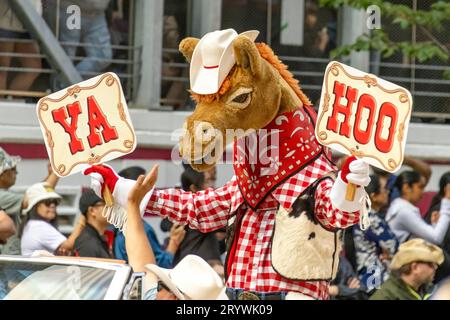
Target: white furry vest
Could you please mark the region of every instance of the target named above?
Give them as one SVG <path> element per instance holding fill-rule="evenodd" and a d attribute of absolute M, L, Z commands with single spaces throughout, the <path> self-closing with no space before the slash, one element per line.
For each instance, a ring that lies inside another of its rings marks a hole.
<path fill-rule="evenodd" d="M 310 201 L 314 195 L 315 187 L 312 187 L 310 192 L 306 192 L 296 200 L 289 212 L 280 206 L 277 212 L 276 217 L 272 240 L 271 253 L 272 266 L 276 272 L 286 278 L 296 280 L 306 280 L 310 281 L 319 280 L 331 280 L 336 276 L 339 259 L 339 253 L 341 249 L 340 235 L 340 231 L 333 232 L 326 229 L 316 220 L 313 210 L 314 206 L 314 201 Z M 312 185 L 316 187 L 318 181 Z"/>

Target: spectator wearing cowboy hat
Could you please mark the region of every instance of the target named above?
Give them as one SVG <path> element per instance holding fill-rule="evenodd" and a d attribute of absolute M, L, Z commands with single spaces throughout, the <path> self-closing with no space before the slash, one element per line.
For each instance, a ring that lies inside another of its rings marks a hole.
<path fill-rule="evenodd" d="M 155 264 L 149 264 L 145 266 L 147 274 L 146 277 L 146 291 L 144 295 L 144 299 L 151 300 L 229 300 L 225 293 L 225 288 L 223 282 L 218 274 L 207 262 L 200 257 L 195 255 L 187 255 L 172 269 L 165 269 L 160 267 Z"/>
<path fill-rule="evenodd" d="M 144 299 L 153 300 L 168 300 L 170 299 L 189 300 L 225 299 L 225 288 L 221 279 L 214 269 L 205 261 L 198 256 L 188 255 L 183 259 L 172 269 L 165 269 L 157 266 L 155 257 L 145 232 L 140 214 L 140 210 L 139 205 L 146 194 L 153 188 L 156 178 L 157 167 L 156 165 L 144 179 L 143 175 L 139 176 L 134 186 L 130 191 L 128 195 L 128 214 L 125 239 L 129 262 L 135 272 L 146 272 L 143 285 L 144 291 Z"/>
<path fill-rule="evenodd" d="M 444 260 L 442 249 L 422 239 L 414 239 L 401 244 L 399 250 L 394 256 L 390 267 L 392 273 L 388 280 L 371 296 L 370 300 L 425 300 L 429 298 L 432 287 L 433 279 L 437 268 Z"/>
<path fill-rule="evenodd" d="M 16 182 L 18 172 L 17 170 L 17 166 L 21 159 L 19 156 L 10 156 L 5 150 L 0 147 L 0 208 L 2 208 L 14 222 L 16 230 L 18 230 L 21 222 L 21 211 L 28 206 L 28 202 L 27 197 L 20 193 L 13 192 L 9 190 Z M 20 254 L 20 241 L 17 235 L 13 235 L 8 238 L 6 243 L 2 250 L 3 254 L 17 255 Z M 47 166 L 48 174 L 45 180 L 46 185 L 53 187 L 55 187 L 59 179 L 53 172 L 50 165 Z"/>
<path fill-rule="evenodd" d="M 57 255 L 70 255 L 75 240 L 78 236 L 85 225 L 84 218 L 80 218 L 79 222 L 71 235 L 67 239 L 57 228 L 57 207 L 62 199 L 60 195 L 55 192 L 53 188 L 43 183 L 37 183 L 28 188 L 25 195 L 28 199 L 28 207 L 22 211 L 27 215 L 19 230 L 19 237 L 21 237 L 21 247 L 22 255 L 28 256 L 32 255 L 35 250 L 44 250 Z"/>

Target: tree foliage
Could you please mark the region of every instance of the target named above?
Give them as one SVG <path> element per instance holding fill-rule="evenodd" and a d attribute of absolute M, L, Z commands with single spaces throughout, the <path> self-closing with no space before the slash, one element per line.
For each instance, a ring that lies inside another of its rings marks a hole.
<path fill-rule="evenodd" d="M 395 4 L 389 1 L 375 0 L 320 0 L 320 6 L 336 9 L 344 5 L 359 9 L 365 9 L 374 4 L 380 8 L 382 18 L 387 19 L 402 29 L 410 29 L 414 27 L 421 31 L 428 39 L 425 41 L 393 41 L 384 29 L 375 29 L 358 37 L 354 43 L 340 46 L 331 52 L 332 57 L 346 56 L 355 51 L 378 50 L 384 58 L 389 57 L 396 53 L 401 52 L 404 56 L 417 59 L 420 62 L 430 61 L 431 59 L 436 58 L 444 62 L 449 61 L 450 57 L 449 49 L 434 36 L 433 33 L 444 31 L 445 24 L 450 22 L 450 1 L 437 1 L 430 6 L 430 10 L 414 10 L 408 6 L 400 4 Z M 443 75 L 445 78 L 450 79 L 450 70 L 446 70 Z"/>

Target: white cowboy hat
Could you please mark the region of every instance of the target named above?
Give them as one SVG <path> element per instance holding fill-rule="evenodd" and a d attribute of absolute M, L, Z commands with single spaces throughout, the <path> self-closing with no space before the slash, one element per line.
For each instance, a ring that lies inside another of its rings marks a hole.
<path fill-rule="evenodd" d="M 232 46 L 233 40 L 240 35 L 245 35 L 254 42 L 260 32 L 256 30 L 247 31 L 239 34 L 233 29 L 227 29 L 208 33 L 202 37 L 196 46 L 193 53 L 190 66 L 190 83 L 192 91 L 199 94 L 212 94 L 218 92 L 220 86 L 236 62 Z"/>
<path fill-rule="evenodd" d="M 38 183 L 29 187 L 26 191 L 26 195 L 28 199 L 28 207 L 22 211 L 24 214 L 28 213 L 36 204 L 44 200 L 51 199 L 55 199 L 59 201 L 63 198 L 58 194 L 56 193 L 52 187 L 45 185 L 45 183 Z"/>
<path fill-rule="evenodd" d="M 422 239 L 416 238 L 408 241 L 401 244 L 398 251 L 394 256 L 390 265 L 390 270 L 398 270 L 403 266 L 410 263 L 419 261 L 424 262 L 428 262 L 435 263 L 440 266 L 444 260 L 444 255 L 442 249 L 437 246 L 426 241 Z"/>
<path fill-rule="evenodd" d="M 145 266 L 148 270 L 156 275 L 178 299 L 183 300 L 191 299 L 192 300 L 228 300 L 225 294 L 225 288 L 220 277 L 208 263 L 197 255 L 187 255 L 172 269 L 165 269 L 153 264 L 149 264 Z"/>

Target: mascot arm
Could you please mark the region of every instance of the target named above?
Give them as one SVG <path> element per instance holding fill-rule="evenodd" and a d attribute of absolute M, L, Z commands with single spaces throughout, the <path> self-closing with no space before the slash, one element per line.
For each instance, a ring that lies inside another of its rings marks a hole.
<path fill-rule="evenodd" d="M 360 217 L 360 214 L 366 204 L 365 201 L 366 193 L 363 187 L 368 185 L 370 181 L 369 172 L 369 165 L 362 160 L 359 160 L 354 157 L 349 157 L 344 164 L 336 179 L 333 184 L 328 178 L 321 183 L 317 189 L 316 194 L 316 210 L 318 218 L 322 221 L 325 226 L 328 225 L 335 228 L 345 228 L 358 222 Z M 353 201 L 349 201 L 345 199 L 346 189 L 349 182 L 357 185 L 355 196 Z"/>
<path fill-rule="evenodd" d="M 210 188 L 194 193 L 172 188 L 166 189 L 155 190 L 151 196 L 147 205 L 146 214 L 156 214 L 165 217 L 174 222 L 182 224 L 187 224 L 192 228 L 197 229 L 202 233 L 211 232 L 226 226 L 231 212 L 231 205 L 233 193 L 237 188 L 237 182 L 232 180 L 222 187 L 215 189 Z"/>
<path fill-rule="evenodd" d="M 169 220 L 182 224 L 189 224 L 191 228 L 195 228 L 202 232 L 210 232 L 221 228 L 227 225 L 230 212 L 233 194 L 238 191 L 237 183 L 234 178 L 224 186 L 215 190 L 211 188 L 196 193 L 186 192 L 180 189 L 170 189 L 158 190 L 152 189 L 143 199 L 140 206 L 141 215 L 155 214 L 169 218 Z M 90 175 L 91 179 L 91 186 L 98 196 L 102 197 L 105 184 L 110 189 L 116 203 L 126 209 L 127 205 L 128 193 L 134 185 L 136 181 L 134 180 L 122 178 L 108 165 L 103 165 L 99 166 L 92 166 L 84 171 L 84 175 Z"/>
<path fill-rule="evenodd" d="M 323 226 L 330 229 L 342 228 L 346 228 L 359 222 L 360 211 L 351 212 L 340 210 L 333 206 L 330 197 L 331 191 L 334 184 L 332 180 L 328 179 L 323 179 L 317 187 L 315 195 L 315 207 L 316 217 Z"/>
<path fill-rule="evenodd" d="M 103 198 L 103 193 L 106 185 L 109 189 L 116 203 L 117 204 L 126 209 L 128 201 L 128 192 L 132 189 L 136 182 L 135 180 L 122 178 L 116 173 L 113 168 L 105 164 L 92 166 L 84 170 L 83 174 L 91 176 L 91 187 L 99 197 Z M 140 211 L 142 215 L 152 193 L 153 189 L 145 195 L 140 205 Z"/>

